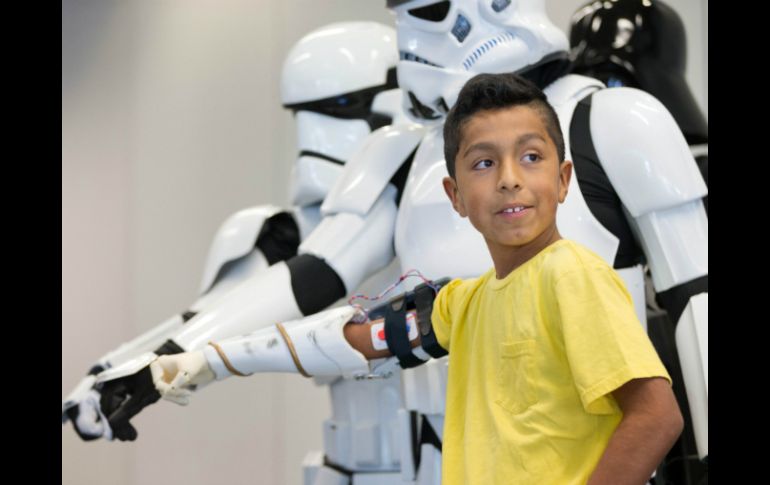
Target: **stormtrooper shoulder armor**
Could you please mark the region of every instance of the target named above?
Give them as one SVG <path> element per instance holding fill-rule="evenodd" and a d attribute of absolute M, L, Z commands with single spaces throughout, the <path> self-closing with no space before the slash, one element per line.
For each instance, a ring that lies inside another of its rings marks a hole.
<path fill-rule="evenodd" d="M 596 152 L 602 166 L 628 211 L 635 217 L 648 213 L 665 209 L 702 198 L 708 192 L 685 139 L 672 115 L 656 98 L 638 89 L 621 87 L 601 90 L 593 94 L 591 101 L 590 128 Z"/>
<path fill-rule="evenodd" d="M 372 133 L 352 156 L 343 173 L 337 181 L 321 207 L 322 214 L 326 215 L 343 212 L 364 215 L 369 211 L 399 168 L 419 144 L 425 133 L 425 128 L 417 124 L 407 124 L 405 125 L 384 127 Z"/>
<path fill-rule="evenodd" d="M 221 267 L 228 262 L 248 254 L 254 247 L 261 230 L 266 220 L 281 211 L 280 207 L 269 205 L 263 205 L 250 208 L 239 211 L 230 216 L 220 227 L 213 241 L 207 257 L 200 289 L 201 293 L 208 291 L 215 279 Z"/>

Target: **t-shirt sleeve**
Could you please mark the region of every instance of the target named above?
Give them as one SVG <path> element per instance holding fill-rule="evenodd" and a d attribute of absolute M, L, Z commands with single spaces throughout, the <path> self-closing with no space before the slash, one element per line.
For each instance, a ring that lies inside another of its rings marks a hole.
<path fill-rule="evenodd" d="M 452 307 L 457 304 L 458 296 L 456 290 L 463 280 L 455 279 L 440 289 L 435 299 L 431 319 L 431 323 L 439 345 L 449 352 L 450 347 L 452 324 Z"/>
<path fill-rule="evenodd" d="M 597 266 L 572 270 L 561 276 L 554 284 L 554 288 L 559 314 L 560 327 L 570 368 L 584 408 L 588 412 L 594 414 L 609 414 L 617 411 L 617 404 L 610 394 L 627 382 L 637 378 L 662 377 L 671 380 L 636 315 L 631 297 L 619 275 L 609 267 Z"/>

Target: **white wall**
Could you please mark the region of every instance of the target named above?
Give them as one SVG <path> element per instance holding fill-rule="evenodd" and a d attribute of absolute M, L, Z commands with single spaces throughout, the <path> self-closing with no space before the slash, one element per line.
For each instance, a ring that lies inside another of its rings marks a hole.
<path fill-rule="evenodd" d="M 293 1 L 197 0 L 63 0 L 62 15 L 62 396 L 66 395 L 99 355 L 185 308 L 194 299 L 211 238 L 222 221 L 237 209 L 264 203 L 286 204 L 288 174 L 295 154 L 292 116 L 281 108 L 279 98 L 280 64 L 291 45 L 309 30 L 334 21 L 367 19 L 393 24 L 382 0 Z M 297 376 L 262 375 L 243 380 L 231 379 L 199 394 L 187 409 L 162 401 L 134 419 L 140 438 L 134 443 L 81 442 L 68 425 L 62 429 L 62 484 L 279 484 L 300 482 L 300 463 L 307 449 L 321 449 L 321 422 L 330 409 L 326 391 Z M 671 0 L 687 25 L 690 51 L 688 78 L 698 101 L 707 113 L 707 0 Z M 567 29 L 570 15 L 582 1 L 566 0 L 549 4 L 549 12 L 556 24 Z"/>

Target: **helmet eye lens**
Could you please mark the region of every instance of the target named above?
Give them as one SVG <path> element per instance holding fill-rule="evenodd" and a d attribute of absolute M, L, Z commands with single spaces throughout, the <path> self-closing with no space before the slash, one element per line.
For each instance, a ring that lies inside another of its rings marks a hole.
<path fill-rule="evenodd" d="M 447 0 L 417 8 L 408 11 L 409 14 L 417 18 L 428 21 L 437 22 L 443 21 L 447 16 L 451 6 L 449 1 Z"/>
<path fill-rule="evenodd" d="M 494 11 L 499 13 L 501 11 L 510 5 L 511 1 L 512 0 L 493 0 L 491 6 Z"/>

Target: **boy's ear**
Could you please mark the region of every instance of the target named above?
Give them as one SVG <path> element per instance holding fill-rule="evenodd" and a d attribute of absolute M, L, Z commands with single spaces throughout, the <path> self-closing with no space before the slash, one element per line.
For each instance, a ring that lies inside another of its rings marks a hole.
<path fill-rule="evenodd" d="M 564 160 L 559 166 L 559 203 L 563 203 L 567 195 L 573 169 L 573 162 L 570 160 Z"/>
<path fill-rule="evenodd" d="M 464 209 L 461 196 L 460 196 L 456 181 L 453 177 L 444 177 L 442 181 L 445 192 L 450 200 L 455 211 L 462 217 L 466 217 L 467 215 Z"/>

